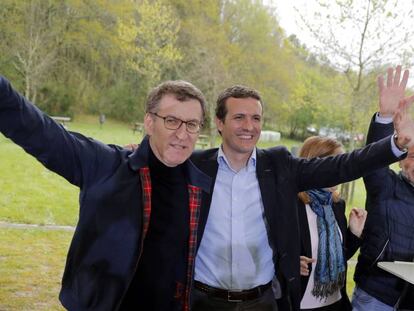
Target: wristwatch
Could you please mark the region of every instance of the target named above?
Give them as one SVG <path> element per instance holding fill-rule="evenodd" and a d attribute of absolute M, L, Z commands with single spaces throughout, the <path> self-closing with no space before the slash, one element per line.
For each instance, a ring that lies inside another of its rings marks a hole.
<path fill-rule="evenodd" d="M 397 145 L 398 137 L 397 133 L 394 133 L 393 138 L 395 146 L 402 152 L 406 153 L 407 151 L 408 153 L 408 147 L 405 145 L 400 148 L 398 144 Z"/>

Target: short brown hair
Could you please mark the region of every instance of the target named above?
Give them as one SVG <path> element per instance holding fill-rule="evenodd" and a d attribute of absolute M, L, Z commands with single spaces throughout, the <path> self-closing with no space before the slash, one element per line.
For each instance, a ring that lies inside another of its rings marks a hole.
<path fill-rule="evenodd" d="M 327 137 L 313 136 L 306 139 L 303 144 L 299 152 L 299 157 L 305 158 L 309 159 L 317 157 L 325 157 L 340 154 L 344 152 L 344 148 L 342 144 L 338 141 L 334 139 Z M 301 200 L 306 204 L 310 204 L 310 198 L 306 192 L 300 192 L 298 195 Z M 334 202 L 339 202 L 340 197 L 338 192 L 333 192 L 333 198 Z"/>
<path fill-rule="evenodd" d="M 253 98 L 258 100 L 263 108 L 263 104 L 259 92 L 252 88 L 246 86 L 240 85 L 235 85 L 226 89 L 218 95 L 215 112 L 217 119 L 224 121 L 226 115 L 228 111 L 227 110 L 226 103 L 227 99 L 232 97 L 235 98 Z"/>
<path fill-rule="evenodd" d="M 206 114 L 206 101 L 204 96 L 202 92 L 196 87 L 192 84 L 186 81 L 180 80 L 176 80 L 174 81 L 170 80 L 162 83 L 156 87 L 152 89 L 148 95 L 146 103 L 146 112 L 156 112 L 159 105 L 160 100 L 166 95 L 173 95 L 177 100 L 182 102 L 190 99 L 194 99 L 200 102 L 202 110 L 202 121 L 204 121 Z"/>

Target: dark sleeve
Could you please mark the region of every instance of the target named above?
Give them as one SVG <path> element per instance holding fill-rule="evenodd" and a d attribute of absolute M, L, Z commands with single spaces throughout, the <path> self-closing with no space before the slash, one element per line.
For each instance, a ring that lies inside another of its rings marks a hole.
<path fill-rule="evenodd" d="M 343 238 L 343 243 L 344 255 L 347 261 L 352 257 L 361 245 L 361 240 L 351 232 L 348 226 L 348 222 L 345 214 L 346 208 L 346 202 L 342 199 L 337 202 L 333 204 L 333 206 L 335 217 L 342 234 Z"/>
<path fill-rule="evenodd" d="M 353 234 L 348 227 L 346 230 L 346 241 L 344 246 L 345 252 L 345 256 L 346 260 L 349 260 L 356 252 L 361 245 L 362 241 L 362 240 Z"/>
<path fill-rule="evenodd" d="M 367 193 L 367 202 L 369 202 L 371 198 L 383 196 L 382 197 L 388 196 L 392 191 L 391 187 L 388 186 L 392 184 L 392 175 L 390 174 L 390 170 L 388 166 L 384 166 L 377 169 L 366 174 L 363 179 Z M 375 120 L 375 114 L 371 121 L 368 132 L 367 137 L 367 144 L 373 143 L 386 137 L 393 134 L 394 130 L 393 123 L 386 124 L 376 123 Z M 369 213 L 370 204 L 367 204 L 366 207 Z"/>
<path fill-rule="evenodd" d="M 108 146 L 87 138 L 80 134 L 68 132 L 65 128 L 43 113 L 33 104 L 14 90 L 10 84 L 5 78 L 0 76 L 0 132 L 20 146 L 27 152 L 32 155 L 45 166 L 51 170 L 62 176 L 70 182 L 80 187 L 92 179 L 101 178 L 115 164 L 117 149 Z"/>
<path fill-rule="evenodd" d="M 284 148 L 277 147 L 269 149 L 276 172 L 276 176 L 293 179 L 292 184 L 298 187 L 294 190 L 299 192 L 311 189 L 316 189 L 334 186 L 346 182 L 356 179 L 374 170 L 388 165 L 399 160 L 392 151 L 391 144 L 391 137 L 386 137 L 361 149 L 357 149 L 352 152 L 330 157 L 308 159 L 297 158 L 292 155 Z"/>

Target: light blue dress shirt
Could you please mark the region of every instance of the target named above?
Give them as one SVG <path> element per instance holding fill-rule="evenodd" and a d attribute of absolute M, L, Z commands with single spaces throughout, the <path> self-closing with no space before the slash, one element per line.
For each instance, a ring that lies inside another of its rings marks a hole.
<path fill-rule="evenodd" d="M 256 174 L 256 148 L 252 153 L 246 167 L 237 172 L 231 168 L 221 148 L 218 153 L 218 171 L 216 179 L 208 218 L 202 240 L 196 257 L 195 270 L 195 279 L 211 286 L 230 290 L 244 290 L 268 283 L 273 279 L 275 272 L 274 264 L 272 259 L 273 253 L 269 243 L 263 205 L 259 186 Z"/>

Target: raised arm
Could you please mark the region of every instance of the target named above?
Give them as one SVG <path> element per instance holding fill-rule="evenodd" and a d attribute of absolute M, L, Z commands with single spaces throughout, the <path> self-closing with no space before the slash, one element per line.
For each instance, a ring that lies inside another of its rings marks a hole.
<path fill-rule="evenodd" d="M 409 74 L 408 70 L 404 71 L 401 78 L 401 66 L 397 66 L 394 71 L 393 67 L 387 70 L 386 84 L 383 76 L 378 77 L 379 102 L 378 111 L 373 117 L 370 125 L 367 137 L 367 144 L 377 141 L 394 133 L 394 124 L 396 124 L 399 128 L 395 142 L 396 146 L 402 151 L 405 147 L 406 142 L 404 137 L 407 130 L 410 137 L 409 131 L 412 123 L 408 115 L 408 106 L 412 100 L 411 98 L 404 99 L 405 92 Z M 364 182 L 367 190 L 368 198 L 381 196 L 386 197 L 391 190 L 388 186 L 390 177 L 389 168 L 384 166 L 364 176 Z M 400 117 L 395 117 L 398 111 Z M 404 100 L 404 105 L 399 104 Z M 400 114 L 399 110 L 403 111 Z"/>
<path fill-rule="evenodd" d="M 380 75 L 377 80 L 379 93 L 379 108 L 378 112 L 380 117 L 387 117 L 392 118 L 397 110 L 399 102 L 404 98 L 407 82 L 408 82 L 409 72 L 408 70 L 404 70 L 403 75 L 401 80 L 401 66 L 398 66 L 394 69 L 390 67 L 387 71 L 387 80 L 385 85 L 384 81 L 384 77 Z"/>
<path fill-rule="evenodd" d="M 108 167 L 115 164 L 110 161 L 114 158 L 109 155 L 115 151 L 107 146 L 87 138 L 80 134 L 67 132 L 64 128 L 42 112 L 35 106 L 13 89 L 9 82 L 3 77 L 0 76 L 0 132 L 17 144 L 51 170 L 62 176 L 72 183 L 80 187 L 91 178 L 100 178 L 94 175 L 98 165 L 103 164 Z"/>
<path fill-rule="evenodd" d="M 348 154 L 341 155 L 334 157 L 329 157 L 311 162 L 301 162 L 297 168 L 296 175 L 298 179 L 299 190 L 305 190 L 311 187 L 323 187 L 330 186 L 361 177 L 399 160 L 405 148 L 414 144 L 414 122 L 408 112 L 408 108 L 414 101 L 414 96 L 410 97 L 404 98 L 404 94 L 408 79 L 409 72 L 407 70 L 401 75 L 401 65 L 394 70 L 389 68 L 386 85 L 382 77 L 378 78 L 378 82 L 380 93 L 379 110 L 382 117 L 390 117 L 394 114 L 393 124 L 397 135 L 394 141 L 391 136 L 393 132 L 387 130 L 383 132 L 385 135 L 381 137 L 375 137 L 375 143 L 369 145 L 363 149 L 354 151 Z M 318 176 L 317 182 L 311 175 Z M 391 154 L 394 155 L 394 159 L 388 156 Z"/>
<path fill-rule="evenodd" d="M 398 66 L 394 69 L 390 67 L 387 71 L 387 80 L 385 85 L 383 76 L 378 76 L 379 102 L 379 109 L 378 113 L 380 118 L 393 118 L 394 128 L 397 135 L 395 142 L 398 148 L 402 150 L 414 145 L 414 124 L 412 119 L 409 114 L 409 108 L 414 101 L 414 96 L 408 97 L 404 97 L 409 75 L 409 71 L 405 69 L 401 78 L 401 66 Z"/>
<path fill-rule="evenodd" d="M 348 218 L 348 226 L 346 234 L 347 235 L 345 247 L 345 256 L 347 260 L 351 258 L 356 252 L 360 246 L 362 241 L 361 237 L 367 216 L 367 210 L 360 208 L 356 208 L 352 208 Z"/>

